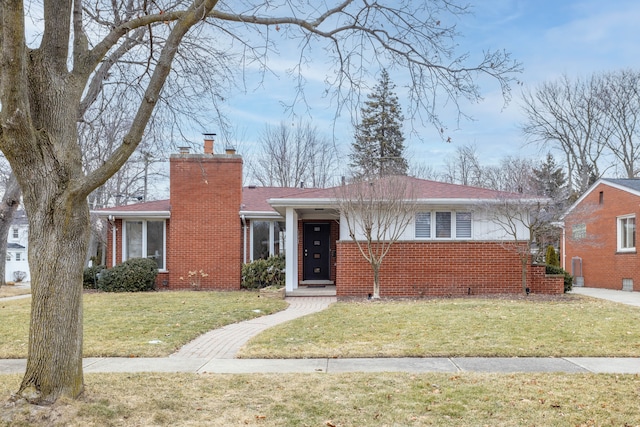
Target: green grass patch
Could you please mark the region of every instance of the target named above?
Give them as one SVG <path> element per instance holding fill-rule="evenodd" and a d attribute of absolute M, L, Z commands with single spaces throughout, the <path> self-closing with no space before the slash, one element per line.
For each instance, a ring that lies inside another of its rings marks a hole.
<path fill-rule="evenodd" d="M 460 374 L 351 373 L 347 374 L 253 374 L 249 375 L 183 374 L 93 374 L 85 376 L 87 391 L 76 401 L 60 401 L 51 407 L 6 407 L 0 417 L 0 426 L 167 426 L 181 425 L 198 426 L 440 426 L 448 425 L 467 426 L 563 426 L 638 425 L 640 421 L 640 378 L 635 375 L 547 374 Z M 20 378 L 16 375 L 1 375 L 0 380 L 1 397 L 5 398 L 18 386 Z"/>
<path fill-rule="evenodd" d="M 508 300 L 496 299 L 441 299 L 410 302 L 388 302 L 338 303 L 321 312 L 273 327 L 254 338 L 241 350 L 239 357 L 250 358 L 375 357 L 452 357 L 461 356 L 510 357 L 514 356 L 547 357 L 589 356 L 594 357 L 640 357 L 640 310 L 635 307 L 584 297 L 569 295 L 554 301 L 543 301 L 531 299 Z"/>
<path fill-rule="evenodd" d="M 84 295 L 84 357 L 156 357 L 167 356 L 188 342 L 205 332 L 229 324 L 265 315 L 284 309 L 288 304 L 282 300 L 259 298 L 258 292 L 183 292 L 122 293 L 93 293 Z M 27 351 L 30 299 L 0 301 L 0 334 L 3 338 L 0 342 L 0 358 L 26 358 Z"/>

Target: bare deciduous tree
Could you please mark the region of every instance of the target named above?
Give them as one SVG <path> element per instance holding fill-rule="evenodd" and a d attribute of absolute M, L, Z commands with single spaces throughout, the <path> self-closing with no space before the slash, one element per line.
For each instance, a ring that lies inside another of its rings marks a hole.
<path fill-rule="evenodd" d="M 275 34 L 299 41 L 299 65 L 294 71 L 302 80 L 304 62 L 311 59 L 309 49 L 320 46 L 337 71 L 328 79 L 328 95 L 339 108 L 356 109 L 371 68 L 406 68 L 413 81 L 408 85 L 409 117 L 438 123 L 435 100 L 440 96 L 456 105 L 459 97 L 480 100 L 477 76 L 489 76 L 500 85 L 506 100 L 510 97 L 510 83 L 520 67 L 503 51 L 486 51 L 478 63 L 470 63 L 469 54 L 457 52 L 455 18 L 468 12 L 468 7 L 449 1 L 416 2 L 405 0 L 387 3 L 344 0 L 313 6 L 303 1 L 264 2 L 260 1 L 223 2 L 207 0 L 153 2 L 135 0 L 123 2 L 69 0 L 64 2 L 49 0 L 27 6 L 19 0 L 0 2 L 0 149 L 9 161 L 22 190 L 24 205 L 28 216 L 32 302 L 27 367 L 17 394 L 34 403 L 50 403 L 62 396 L 77 397 L 84 389 L 82 362 L 82 275 L 90 228 L 87 196 L 113 176 L 137 149 L 157 106 L 172 99 L 176 87 L 171 84 L 198 59 L 191 56 L 192 47 L 215 62 L 206 68 L 221 79 L 193 80 L 190 92 L 195 95 L 209 90 L 215 94 L 234 75 L 236 64 L 226 52 L 235 52 L 245 64 L 254 62 L 268 70 L 268 57 L 277 52 Z M 83 152 L 78 140 L 77 124 L 87 112 L 87 108 L 106 87 L 128 94 L 124 97 L 106 96 L 118 103 L 126 98 L 135 112 L 119 145 L 115 147 L 95 170 L 83 169 Z M 43 23 L 40 37 L 30 47 L 24 19 Z M 119 66 L 133 66 L 127 85 L 121 85 Z M 167 116 L 173 124 L 178 123 L 179 107 Z M 221 97 L 210 97 L 208 102 L 220 102 Z"/>
<path fill-rule="evenodd" d="M 604 73 L 601 77 L 598 93 L 598 107 L 606 121 L 605 125 L 608 132 L 608 138 L 604 139 L 606 146 L 620 162 L 625 174 L 625 178 L 634 178 L 640 172 L 638 162 L 640 158 L 640 107 L 640 72 L 631 70 L 622 70 L 617 72 Z"/>
<path fill-rule="evenodd" d="M 588 79 L 572 81 L 566 76 L 556 82 L 544 83 L 532 93 L 523 93 L 523 107 L 526 117 L 522 129 L 530 141 L 543 144 L 551 143 L 564 154 L 568 170 L 569 188 L 581 194 L 592 184 L 594 175 L 597 179 L 600 175 L 600 162 L 609 138 L 609 131 L 606 126 L 607 116 L 599 106 L 598 94 L 603 83 L 599 76 L 595 75 Z"/>
<path fill-rule="evenodd" d="M 312 187 L 321 188 L 328 186 L 335 177 L 338 166 L 338 155 L 334 147 L 327 138 L 321 136 L 316 128 L 307 123 L 299 122 L 295 127 L 282 122 L 277 127 L 266 126 L 260 138 L 261 152 L 250 163 L 250 169 L 254 178 L 263 186 L 294 187 L 301 184 Z"/>
<path fill-rule="evenodd" d="M 445 171 L 443 174 L 443 181 L 445 182 L 471 186 L 483 186 L 483 169 L 480 163 L 477 153 L 477 148 L 472 145 L 457 146 L 454 154 L 445 159 Z"/>
<path fill-rule="evenodd" d="M 346 224 L 350 236 L 365 260 L 370 264 L 373 274 L 373 288 L 372 299 L 380 299 L 380 279 L 379 274 L 382 263 L 392 246 L 402 235 L 409 224 L 413 223 L 418 208 L 416 197 L 411 184 L 412 180 L 404 176 L 392 176 L 371 180 L 357 180 L 349 184 L 336 188 L 336 196 L 341 223 Z"/>

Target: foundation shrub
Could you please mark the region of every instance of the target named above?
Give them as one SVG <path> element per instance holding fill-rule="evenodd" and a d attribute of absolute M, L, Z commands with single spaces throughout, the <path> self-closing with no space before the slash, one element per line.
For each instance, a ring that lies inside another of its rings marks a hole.
<path fill-rule="evenodd" d="M 98 289 L 98 275 L 102 273 L 107 267 L 103 265 L 97 265 L 93 266 L 84 268 L 83 279 L 83 289 Z"/>
<path fill-rule="evenodd" d="M 277 288 L 285 286 L 285 260 L 284 256 L 273 256 L 266 259 L 259 259 L 243 265 L 242 272 L 242 278 L 241 287 L 247 289 L 258 289 L 270 286 Z"/>
<path fill-rule="evenodd" d="M 155 280 L 158 273 L 157 263 L 154 260 L 145 258 L 132 258 L 110 269 L 106 269 L 101 272 L 98 284 L 98 289 L 108 292 L 132 292 L 151 291 L 155 289 Z"/>

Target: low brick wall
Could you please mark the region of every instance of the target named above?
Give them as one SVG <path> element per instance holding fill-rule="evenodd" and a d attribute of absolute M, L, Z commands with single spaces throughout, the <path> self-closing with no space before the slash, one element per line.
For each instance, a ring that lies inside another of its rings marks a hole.
<path fill-rule="evenodd" d="M 522 293 L 521 270 L 520 259 L 516 253 L 504 247 L 498 242 L 396 242 L 383 261 L 380 273 L 380 297 L 406 297 L 451 296 L 514 293 Z M 338 241 L 337 246 L 337 258 L 336 289 L 338 297 L 366 297 L 373 292 L 373 275 L 369 263 L 365 261 L 354 243 L 350 241 Z M 527 284 L 533 293 L 559 294 L 563 292 L 563 279 L 559 276 L 546 276 L 544 266 L 529 266 L 528 271 Z"/>

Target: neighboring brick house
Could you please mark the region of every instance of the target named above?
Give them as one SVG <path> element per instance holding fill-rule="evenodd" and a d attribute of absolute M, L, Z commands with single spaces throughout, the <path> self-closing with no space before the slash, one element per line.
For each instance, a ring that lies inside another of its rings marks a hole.
<path fill-rule="evenodd" d="M 242 158 L 234 154 L 177 154 L 170 157 L 170 200 L 137 204 L 96 211 L 110 223 L 106 263 L 111 266 L 133 256 L 154 257 L 160 269 L 158 284 L 159 289 L 240 289 L 241 263 L 275 254 L 286 253 L 286 292 L 292 295 L 305 286 L 335 286 L 337 297 L 366 297 L 372 291 L 372 275 L 369 265 L 363 260 L 351 239 L 337 208 L 334 189 L 315 189 L 242 186 Z M 385 259 L 381 271 L 381 296 L 410 297 L 521 292 L 521 268 L 518 256 L 503 245 L 507 239 L 482 213 L 482 204 L 505 195 L 496 191 L 410 178 L 416 189 L 419 202 L 423 208 Z M 528 279 L 531 291 L 541 293 L 563 293 L 562 277 L 544 275 L 544 266 L 530 266 Z M 529 232 L 523 228 L 520 232 L 524 237 Z"/>
<path fill-rule="evenodd" d="M 564 238 L 563 263 L 568 271 L 574 275 L 578 286 L 640 291 L 640 265 L 636 247 L 636 219 L 640 214 L 640 179 L 600 179 L 585 192 L 567 211 L 564 216 Z"/>
<path fill-rule="evenodd" d="M 14 215 L 7 239 L 7 253 L 5 263 L 5 281 L 15 281 L 18 279 L 25 281 L 30 281 L 30 273 L 27 255 L 28 255 L 28 221 L 24 209 L 18 209 Z"/>

